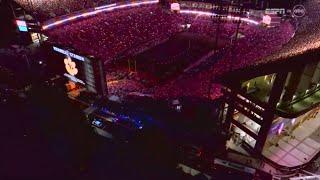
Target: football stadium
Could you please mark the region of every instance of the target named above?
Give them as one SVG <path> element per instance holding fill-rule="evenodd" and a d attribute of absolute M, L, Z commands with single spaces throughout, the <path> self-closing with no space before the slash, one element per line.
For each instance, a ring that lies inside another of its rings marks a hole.
<path fill-rule="evenodd" d="M 71 99 L 84 104 L 83 111 L 96 134 L 112 139 L 117 136 L 123 141 L 127 143 L 132 136 L 144 132 L 150 127 L 156 126 L 168 134 L 168 141 L 180 154 L 178 167 L 188 174 L 194 175 L 202 173 L 209 177 L 223 177 L 215 174 L 221 166 L 236 170 L 242 179 L 244 174 L 250 174 L 251 179 L 269 179 L 269 173 L 275 178 L 292 178 L 302 175 L 315 177 L 316 175 L 301 171 L 314 165 L 320 154 L 319 122 L 311 119 L 317 119 L 320 101 L 318 95 L 320 84 L 319 40 L 320 36 L 320 0 L 289 1 L 278 6 L 271 0 L 241 0 L 237 1 L 227 0 L 208 1 L 144 0 L 139 1 L 101 0 L 15 0 L 13 6 L 17 27 L 21 33 L 31 33 L 31 39 L 48 52 L 48 66 L 55 72 L 67 80 L 66 86 Z"/>
<path fill-rule="evenodd" d="M 101 8 L 90 9 L 85 12 L 79 12 L 60 18 L 46 20 L 41 27 L 51 42 L 67 47 L 71 47 L 80 54 L 90 55 L 103 61 L 109 93 L 117 95 L 122 97 L 131 92 L 137 92 L 151 95 L 157 98 L 163 98 L 183 96 L 190 96 L 207 97 L 210 92 L 210 98 L 216 98 L 220 96 L 220 85 L 211 83 L 212 78 L 232 70 L 254 65 L 265 62 L 263 58 L 278 50 L 294 36 L 296 28 L 293 19 L 287 18 L 282 19 L 276 27 L 266 27 L 258 17 L 251 17 L 238 13 L 230 13 L 220 19 L 223 23 L 217 22 L 216 18 L 212 17 L 214 12 L 206 11 L 196 8 L 190 9 L 186 6 L 178 11 L 174 11 L 161 5 L 156 1 L 144 1 L 142 2 L 127 2 L 119 5 L 115 3 Z M 59 14 L 64 13 L 56 1 L 52 1 L 46 10 L 41 8 L 37 12 L 40 19 L 44 19 L 46 15 Z M 80 9 L 91 5 L 76 2 L 68 1 L 69 7 Z M 36 1 L 35 9 L 41 5 L 41 1 Z M 20 1 L 23 6 L 29 8 L 26 2 Z M 99 4 L 99 2 L 92 2 L 92 4 Z M 74 10 L 65 9 L 66 12 Z M 74 2 L 77 6 L 73 7 Z"/>

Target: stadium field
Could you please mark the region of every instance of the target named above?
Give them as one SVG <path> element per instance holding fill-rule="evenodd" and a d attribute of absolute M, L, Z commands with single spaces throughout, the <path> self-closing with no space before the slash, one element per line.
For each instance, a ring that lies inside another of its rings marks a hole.
<path fill-rule="evenodd" d="M 157 79 L 161 81 L 167 80 L 169 78 L 180 73 L 186 68 L 192 64 L 196 62 L 215 48 L 215 37 L 204 36 L 193 33 L 186 32 L 182 32 L 171 37 L 166 41 L 148 50 L 137 55 L 130 60 L 130 64 L 136 63 L 137 71 L 147 73 L 153 76 Z M 229 42 L 225 39 L 219 37 L 217 49 L 224 47 Z"/>

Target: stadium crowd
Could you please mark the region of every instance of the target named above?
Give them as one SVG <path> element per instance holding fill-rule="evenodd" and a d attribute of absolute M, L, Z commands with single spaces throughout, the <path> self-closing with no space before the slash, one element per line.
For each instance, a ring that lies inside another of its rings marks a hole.
<path fill-rule="evenodd" d="M 108 1 L 102 0 L 15 0 L 16 2 L 29 12 L 33 12 L 36 17 L 41 21 L 47 20 L 47 19 L 77 11 L 94 7 L 115 2 L 115 0 L 106 0 Z"/>
<path fill-rule="evenodd" d="M 116 59 L 120 56 L 127 56 L 134 48 L 134 52 L 139 52 L 155 45 L 159 43 L 182 30 L 180 25 L 183 18 L 173 13 L 167 13 L 158 6 L 151 5 L 134 8 L 131 8 L 123 11 L 117 10 L 111 13 L 100 14 L 93 18 L 83 20 L 59 27 L 52 30 L 48 31 L 48 35 L 56 42 L 66 46 L 73 47 L 77 50 L 101 59 L 105 62 Z"/>
<path fill-rule="evenodd" d="M 209 37 L 215 37 L 216 35 L 218 24 L 218 23 L 212 21 L 212 18 L 208 16 L 198 16 L 194 17 L 194 15 L 184 15 L 185 18 L 188 18 L 192 25 L 189 30 L 191 32 L 197 33 L 198 34 L 205 35 Z M 219 34 L 220 36 L 229 37 L 234 33 L 235 33 L 236 26 L 235 23 L 234 23 L 230 21 L 226 21 L 219 24 L 220 27 L 218 28 L 221 30 Z"/>
<path fill-rule="evenodd" d="M 268 28 L 254 27 L 250 25 L 244 24 L 241 25 L 241 33 L 245 36 L 242 38 L 237 40 L 233 47 L 225 49 L 223 55 L 215 62 L 213 66 L 198 66 L 204 69 L 197 69 L 195 74 L 190 75 L 186 74 L 182 75 L 179 79 L 175 79 L 161 86 L 155 87 L 153 90 L 154 94 L 158 97 L 194 96 L 216 98 L 221 96 L 221 86 L 218 84 L 211 84 L 211 80 L 216 75 L 220 75 L 229 71 L 257 64 L 257 61 L 282 48 L 292 37 L 294 33 L 294 27 L 287 21 L 282 23 L 280 27 Z M 224 28 L 227 32 L 231 25 L 226 24 Z M 260 63 L 265 61 L 261 60 Z M 209 86 L 211 89 L 209 92 Z"/>
<path fill-rule="evenodd" d="M 289 43 L 276 53 L 272 54 L 263 60 L 265 62 L 274 61 L 280 59 L 285 59 L 289 57 L 304 53 L 304 52 L 320 48 L 320 14 L 319 10 L 320 6 L 319 0 L 308 0 L 303 4 L 306 10 L 305 16 L 296 19 L 297 29 L 294 37 L 290 41 Z"/>
<path fill-rule="evenodd" d="M 123 57 L 132 56 L 159 44 L 165 41 L 170 37 L 183 31 L 186 31 L 207 37 L 214 37 L 216 33 L 217 25 L 210 20 L 211 17 L 174 13 L 164 10 L 159 5 L 145 5 L 123 10 L 116 10 L 111 12 L 99 14 L 93 17 L 54 28 L 47 31 L 49 38 L 59 44 L 75 48 L 77 52 L 82 52 L 86 55 L 92 55 L 104 61 L 106 65 L 115 62 Z M 219 60 L 213 62 L 212 59 L 199 63 L 199 66 L 192 67 L 198 73 L 190 75 L 190 73 L 180 74 L 177 78 L 168 80 L 164 83 L 160 83 L 150 87 L 142 86 L 146 83 L 141 83 L 143 78 L 139 78 L 139 73 L 135 73 L 133 78 L 121 77 L 108 86 L 112 89 L 109 92 L 122 95 L 128 92 L 137 91 L 149 94 L 153 94 L 157 97 L 194 96 L 207 96 L 211 85 L 210 79 L 215 75 L 224 73 L 233 69 L 237 69 L 263 62 L 266 57 L 282 48 L 294 36 L 295 29 L 291 22 L 284 20 L 279 27 L 267 28 L 257 25 L 241 22 L 240 31 L 241 36 L 237 36 L 237 41 L 234 43 L 237 24 L 230 22 L 221 23 L 219 29 L 222 36 L 229 39 L 227 43 L 229 46 L 233 42 L 233 47 L 228 47 L 218 50 L 224 53 L 219 56 Z M 220 97 L 220 85 L 213 84 L 211 88 L 211 98 Z M 182 26 L 187 24 L 192 25 L 188 28 Z"/>

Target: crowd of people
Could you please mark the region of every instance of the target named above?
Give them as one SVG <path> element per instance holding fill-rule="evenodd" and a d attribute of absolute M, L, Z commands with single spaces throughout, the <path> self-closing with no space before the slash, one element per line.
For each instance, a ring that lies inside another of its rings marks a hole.
<path fill-rule="evenodd" d="M 296 19 L 297 29 L 295 35 L 286 46 L 285 46 L 278 52 L 273 54 L 262 60 L 266 62 L 273 61 L 280 59 L 285 59 L 289 57 L 294 56 L 305 53 L 307 51 L 317 49 L 320 47 L 320 14 L 319 10 L 320 6 L 319 0 L 308 0 L 303 4 L 306 10 L 305 16 Z"/>
<path fill-rule="evenodd" d="M 102 0 L 15 0 L 16 2 L 29 12 L 33 12 L 36 17 L 40 20 L 42 21 L 58 16 L 64 15 L 73 12 L 85 9 L 96 7 L 101 5 L 115 2 L 115 0 L 106 0 L 108 1 Z"/>
<path fill-rule="evenodd" d="M 187 17 L 192 25 L 189 30 L 190 32 L 194 32 L 195 33 L 205 35 L 209 37 L 215 37 L 216 35 L 217 29 L 219 25 L 219 30 L 223 30 L 219 32 L 219 34 L 220 36 L 229 37 L 235 32 L 236 25 L 235 23 L 231 21 L 227 21 L 218 23 L 219 22 L 214 22 L 210 16 L 197 16 L 195 17 L 191 15 L 183 15 Z"/>
<path fill-rule="evenodd" d="M 174 35 L 186 31 L 208 38 L 216 38 L 218 24 L 214 22 L 208 16 L 204 16 L 175 13 L 163 9 L 160 5 L 147 5 L 104 13 L 99 14 L 93 17 L 54 28 L 47 31 L 49 38 L 59 44 L 74 48 L 85 55 L 92 55 L 104 61 L 106 66 L 117 63 L 117 61 L 124 57 L 133 56 L 152 47 L 164 42 Z M 242 22 L 239 31 L 239 35 L 235 39 L 235 33 L 237 28 L 237 24 L 233 22 L 224 22 L 219 25 L 219 38 L 223 37 L 226 41 L 227 46 L 220 47 L 216 62 L 211 58 L 192 68 L 197 70 L 191 76 L 190 73 L 181 74 L 176 78 L 151 86 L 145 86 L 144 78 L 140 77 L 139 71 L 133 75 L 117 78 L 115 76 L 109 77 L 108 81 L 113 83 L 107 85 L 111 88 L 108 92 L 116 94 L 127 92 L 137 91 L 150 94 L 160 98 L 182 96 L 208 96 L 215 98 L 221 95 L 221 86 L 217 84 L 211 85 L 211 78 L 218 74 L 220 75 L 231 70 L 242 68 L 264 62 L 266 58 L 284 47 L 283 45 L 288 43 L 295 33 L 295 26 L 288 20 L 284 20 L 278 27 L 268 28 L 253 24 Z M 123 69 L 112 69 L 112 71 L 119 73 L 123 72 Z M 116 81 L 109 79 L 118 79 Z M 190 24 L 189 28 L 186 24 Z"/>
<path fill-rule="evenodd" d="M 165 12 L 160 6 L 152 5 L 148 5 L 139 7 L 113 11 L 112 13 L 108 13 L 98 14 L 96 17 L 76 22 L 47 31 L 52 40 L 60 44 L 73 47 L 79 51 L 96 57 L 101 59 L 106 63 L 110 61 L 118 59 L 120 57 L 128 55 L 134 47 L 135 51 L 146 50 L 146 48 L 161 42 L 171 36 L 182 30 L 180 25 L 182 18 L 175 14 Z"/>
<path fill-rule="evenodd" d="M 245 36 L 236 40 L 236 43 L 223 49 L 219 49 L 224 53 L 217 53 L 217 60 L 215 61 L 210 58 L 205 62 L 207 66 L 200 66 L 195 68 L 201 67 L 203 69 L 197 69 L 196 74 L 189 75 L 189 74 L 182 75 L 178 80 L 173 80 L 162 86 L 154 87 L 153 92 L 158 98 L 172 96 L 172 97 L 181 96 L 195 96 L 217 98 L 221 96 L 221 85 L 217 84 L 212 84 L 211 80 L 214 76 L 223 74 L 232 70 L 243 68 L 261 63 L 264 63 L 263 58 L 275 52 L 283 47 L 292 37 L 295 31 L 294 27 L 290 22 L 286 21 L 279 26 L 280 27 L 268 28 L 259 27 L 246 24 L 241 24 L 239 32 Z M 221 30 L 227 32 L 229 37 L 235 32 L 236 25 L 228 23 L 223 25 Z M 205 28 L 199 28 L 202 30 Z M 231 40 L 235 40 L 232 37 Z M 209 62 L 213 60 L 213 63 Z"/>

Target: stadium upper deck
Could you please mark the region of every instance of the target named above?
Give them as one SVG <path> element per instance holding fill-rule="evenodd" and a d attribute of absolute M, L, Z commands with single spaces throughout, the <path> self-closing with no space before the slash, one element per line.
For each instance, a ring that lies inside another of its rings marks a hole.
<path fill-rule="evenodd" d="M 284 46 L 279 50 L 265 58 L 264 58 L 256 63 L 262 62 L 267 63 L 265 62 L 275 61 L 283 59 L 287 59 L 294 56 L 305 53 L 305 52 L 318 49 L 320 46 L 320 10 L 319 12 L 320 6 L 320 0 L 307 0 L 304 4 L 306 11 L 306 15 L 303 17 L 297 20 L 297 30 L 293 38 Z"/>
<path fill-rule="evenodd" d="M 117 0 L 110 0 L 106 1 L 102 0 L 13 0 L 16 2 L 29 12 L 32 12 L 34 16 L 35 15 L 38 20 L 43 21 L 59 16 L 72 13 L 73 12 L 95 7 L 100 6 L 107 3 L 112 3 L 116 1 Z"/>
<path fill-rule="evenodd" d="M 243 75 L 253 77 L 252 74 L 259 75 L 256 71 L 256 69 L 266 69 L 266 65 L 270 67 L 281 64 L 290 65 L 289 62 L 293 62 L 290 60 L 294 60 L 297 64 L 301 59 L 308 60 L 313 60 L 309 57 L 316 55 L 318 50 L 319 50 L 320 44 L 319 40 L 320 36 L 320 15 L 319 11 L 320 5 L 320 0 L 308 0 L 303 4 L 306 10 L 306 13 L 304 17 L 293 19 L 295 20 L 293 23 L 296 29 L 290 40 L 277 50 L 267 55 L 256 60 L 255 63 L 246 66 L 246 71 L 243 71 L 243 69 L 239 69 L 234 73 L 228 75 L 224 78 L 229 78 L 235 75 L 238 77 Z"/>

